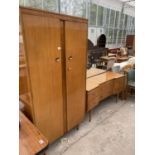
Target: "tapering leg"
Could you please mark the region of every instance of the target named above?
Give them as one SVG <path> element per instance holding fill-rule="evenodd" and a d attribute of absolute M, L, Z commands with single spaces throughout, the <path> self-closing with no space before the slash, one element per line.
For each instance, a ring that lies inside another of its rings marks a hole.
<path fill-rule="evenodd" d="M 116 95 L 116 104 L 118 102 L 119 94 L 118 92 Z"/>
<path fill-rule="evenodd" d="M 89 123 L 91 120 L 91 111 L 89 111 Z"/>
<path fill-rule="evenodd" d="M 78 131 L 79 129 L 79 123 L 76 128 Z"/>

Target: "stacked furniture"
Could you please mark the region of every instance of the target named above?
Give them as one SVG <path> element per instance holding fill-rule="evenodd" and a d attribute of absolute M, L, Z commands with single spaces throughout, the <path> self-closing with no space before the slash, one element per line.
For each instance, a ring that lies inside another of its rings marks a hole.
<path fill-rule="evenodd" d="M 85 113 L 85 103 L 86 81 L 86 63 L 87 45 L 87 41 L 88 21 L 85 19 L 68 16 L 35 9 L 20 7 L 20 19 L 22 30 L 24 47 L 25 53 L 26 67 L 28 71 L 28 79 L 29 91 L 28 95 L 21 94 L 20 98 L 28 107 L 29 111 L 28 112 L 31 117 L 33 122 L 40 131 L 47 137 L 49 142 L 51 142 L 55 140 L 71 129 L 75 127 L 83 120 Z"/>
<path fill-rule="evenodd" d="M 102 34 L 98 37 L 97 41 L 97 45 L 98 47 L 102 47 L 105 48 L 106 44 L 106 36 L 103 34 Z"/>
<path fill-rule="evenodd" d="M 104 46 L 106 46 L 106 36 L 103 34 L 102 34 L 98 37 L 97 41 L 97 45 L 95 47 L 94 45 L 88 38 L 88 60 L 87 65 L 88 67 L 86 68 L 90 68 L 93 64 L 97 66 L 95 67 L 99 67 L 102 66 L 102 60 L 99 58 L 108 54 L 107 53 L 108 49 Z"/>
<path fill-rule="evenodd" d="M 135 54 L 135 35 L 127 35 L 126 40 L 126 46 L 128 49 L 128 55 L 130 55 L 134 56 Z"/>
<path fill-rule="evenodd" d="M 112 67 L 116 60 L 116 57 L 113 57 L 103 56 L 99 59 L 101 59 L 104 64 L 105 65 L 102 65 L 101 69 L 106 69 L 108 71 L 109 69 L 110 71 Z"/>
<path fill-rule="evenodd" d="M 89 112 L 89 121 L 91 121 L 91 113 L 92 109 L 98 105 L 100 101 L 101 101 L 106 98 L 112 95 L 116 95 L 116 102 L 120 93 L 125 91 L 126 85 L 126 76 L 122 74 L 112 72 L 108 71 L 110 72 L 101 73 L 103 74 L 98 74 L 95 76 L 87 78 L 86 93 L 86 111 Z"/>

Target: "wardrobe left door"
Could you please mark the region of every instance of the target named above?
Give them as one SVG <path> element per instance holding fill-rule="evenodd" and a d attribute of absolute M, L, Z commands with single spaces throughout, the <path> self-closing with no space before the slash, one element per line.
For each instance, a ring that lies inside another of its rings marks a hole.
<path fill-rule="evenodd" d="M 62 75 L 61 52 L 61 34 L 60 23 L 59 19 L 50 17 L 50 18 L 43 12 L 29 9 L 21 8 L 20 11 L 22 21 L 22 25 L 24 41 L 26 55 L 30 80 L 32 96 L 33 103 L 34 119 L 35 124 L 48 139 L 50 143 L 59 137 L 64 134 L 63 115 L 63 108 L 62 85 Z"/>

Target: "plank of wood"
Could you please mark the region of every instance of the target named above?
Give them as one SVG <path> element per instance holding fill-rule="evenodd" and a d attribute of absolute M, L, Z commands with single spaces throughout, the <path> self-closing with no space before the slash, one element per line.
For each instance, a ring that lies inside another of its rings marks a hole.
<path fill-rule="evenodd" d="M 33 155 L 39 152 L 44 149 L 48 145 L 48 141 L 42 134 L 28 119 L 20 110 L 19 116 L 20 114 L 20 120 L 19 137 L 19 149 L 20 155 Z"/>

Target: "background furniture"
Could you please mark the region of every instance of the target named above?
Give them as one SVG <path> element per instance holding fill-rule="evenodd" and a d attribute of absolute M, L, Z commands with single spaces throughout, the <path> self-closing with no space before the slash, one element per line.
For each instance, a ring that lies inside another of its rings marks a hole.
<path fill-rule="evenodd" d="M 128 55 L 130 55 L 134 56 L 135 54 L 135 35 L 127 35 L 126 40 L 126 46 L 128 49 Z"/>
<path fill-rule="evenodd" d="M 110 57 L 111 57 L 111 56 L 116 58 L 121 56 L 121 53 L 120 48 L 115 48 L 113 49 L 108 49 L 108 52 L 107 56 Z"/>
<path fill-rule="evenodd" d="M 101 69 L 110 70 L 114 63 L 115 63 L 116 59 L 116 57 L 113 57 L 103 56 L 99 58 L 103 61 L 101 62 L 105 64 L 100 67 Z"/>
<path fill-rule="evenodd" d="M 135 35 L 127 35 L 126 40 L 126 47 L 130 47 L 134 48 L 135 44 L 134 46 L 135 42 Z"/>
<path fill-rule="evenodd" d="M 103 56 L 99 58 L 105 63 L 106 65 L 108 61 L 111 60 L 116 60 L 116 57 L 113 57 Z"/>
<path fill-rule="evenodd" d="M 120 71 L 120 66 L 112 66 L 112 72 L 114 72 L 119 73 Z"/>
<path fill-rule="evenodd" d="M 117 57 L 117 63 L 120 63 L 128 60 L 130 58 L 127 56 L 123 56 L 125 57 Z"/>
<path fill-rule="evenodd" d="M 120 55 L 121 57 L 128 56 L 128 49 L 125 47 L 121 47 L 120 50 Z"/>
<path fill-rule="evenodd" d="M 104 68 L 105 67 L 107 71 L 111 70 L 112 67 L 115 62 L 115 59 L 112 59 L 108 61 L 106 66 L 103 66 L 103 70 Z"/>
<path fill-rule="evenodd" d="M 104 47 L 105 49 L 106 43 L 106 36 L 103 34 L 102 34 L 98 37 L 97 42 L 97 46 L 100 47 Z"/>
<path fill-rule="evenodd" d="M 64 134 L 66 132 L 76 126 L 82 121 L 85 114 L 85 101 L 86 79 L 86 61 L 87 39 L 88 24 L 86 19 L 79 18 L 58 14 L 40 10 L 36 9 L 20 7 L 20 11 L 21 23 L 22 28 L 26 59 L 26 63 L 28 71 L 28 75 L 30 84 L 30 94 L 29 92 L 30 99 L 25 101 L 29 102 L 29 107 L 30 109 L 29 114 L 31 117 L 33 122 L 42 133 L 48 138 L 49 142 L 53 141 Z M 23 97 L 20 98 L 24 100 Z"/>
<path fill-rule="evenodd" d="M 135 90 L 135 69 L 133 68 L 131 69 L 130 69 L 124 73 L 128 74 L 127 75 L 127 89 L 126 92 L 127 90 L 126 94 L 128 98 L 128 91 L 131 95 L 131 91 L 134 90 Z"/>
<path fill-rule="evenodd" d="M 112 95 L 116 95 L 116 102 L 118 98 L 118 96 L 122 91 L 123 93 L 126 87 L 125 84 L 125 79 L 126 79 L 125 75 L 117 73 L 111 72 L 106 72 L 89 78 L 87 78 L 86 93 L 86 111 L 89 112 L 89 121 L 91 121 L 91 111 L 95 106 L 99 104 L 100 101 Z"/>
<path fill-rule="evenodd" d="M 19 154 L 22 155 L 35 155 L 40 152 L 47 147 L 48 143 L 48 141 L 42 134 L 28 119 L 21 111 L 19 114 L 20 121 L 19 134 Z"/>
<path fill-rule="evenodd" d="M 116 57 L 118 55 L 114 53 L 110 53 L 109 52 L 108 57 Z"/>
<path fill-rule="evenodd" d="M 91 40 L 88 39 L 88 56 L 87 61 L 88 59 L 87 64 L 87 69 L 91 67 L 93 65 L 97 66 L 95 67 L 100 66 L 102 66 L 102 62 L 100 58 L 102 56 L 106 56 L 108 51 L 108 48 L 105 48 L 106 44 L 106 36 L 103 34 L 102 34 L 98 37 L 97 41 L 97 45 L 95 47 L 94 45 L 91 41 Z"/>

